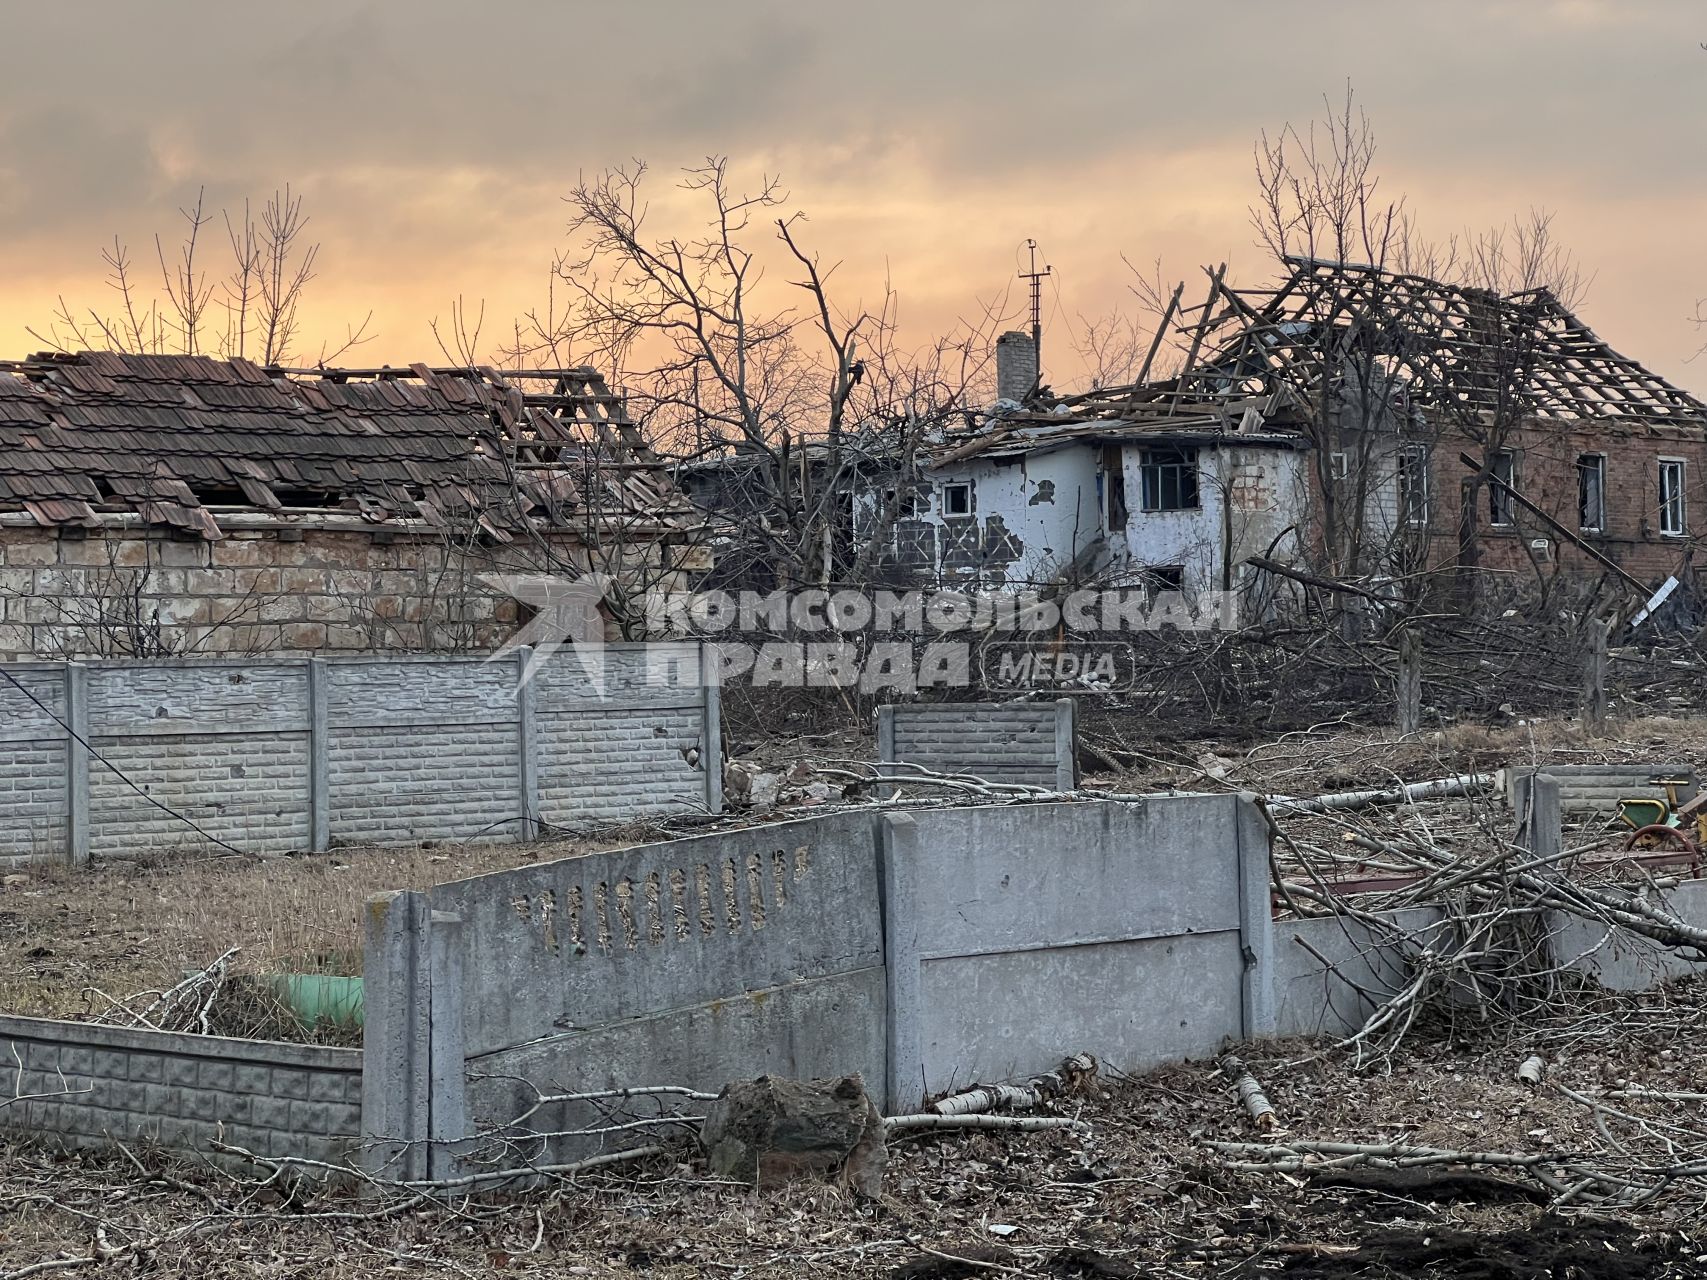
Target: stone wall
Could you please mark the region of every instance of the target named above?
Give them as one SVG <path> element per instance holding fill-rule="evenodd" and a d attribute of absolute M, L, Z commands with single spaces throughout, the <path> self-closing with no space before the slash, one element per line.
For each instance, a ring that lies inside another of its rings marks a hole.
<path fill-rule="evenodd" d="M 266 1157 L 297 1156 L 337 1163 L 353 1154 L 361 1133 L 362 1053 L 356 1050 L 178 1034 L 0 1015 L 0 1130 L 81 1147 L 140 1142 L 207 1153 L 213 1139 Z"/>
<path fill-rule="evenodd" d="M 175 538 L 144 529 L 46 529 L 0 516 L 0 658 L 207 655 L 315 651 L 325 653 L 491 651 L 513 636 L 520 622 L 518 601 L 482 580 L 482 574 L 561 572 L 561 564 L 584 564 L 585 556 L 568 538 L 556 538 L 549 553 L 530 543 L 489 544 L 432 533 L 371 528 L 243 527 L 239 517 L 222 517 L 231 527 L 223 541 Z"/>

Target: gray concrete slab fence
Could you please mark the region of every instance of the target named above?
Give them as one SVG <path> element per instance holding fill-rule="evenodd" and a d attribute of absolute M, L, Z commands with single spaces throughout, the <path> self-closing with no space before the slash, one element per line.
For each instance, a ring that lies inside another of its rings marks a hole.
<path fill-rule="evenodd" d="M 1022 784 L 1069 792 L 1076 787 L 1075 708 L 1072 698 L 1046 702 L 974 702 L 893 704 L 876 709 L 877 761 L 919 766 L 939 773 L 968 773 L 992 782 Z"/>
<path fill-rule="evenodd" d="M 53 1137 L 67 1147 L 97 1147 L 115 1143 L 141 1143 L 205 1153 L 215 1140 L 266 1157 L 294 1156 L 340 1164 L 356 1152 L 362 1130 L 362 1051 L 172 1033 L 0 1015 L 0 1130 Z"/>
<path fill-rule="evenodd" d="M 512 1124 L 544 1095 L 667 1083 L 706 1091 L 760 1073 L 809 1077 L 859 1071 L 890 1112 L 912 1110 L 926 1093 L 1049 1069 L 1067 1052 L 1088 1051 L 1127 1071 L 1214 1053 L 1224 1038 L 1346 1033 L 1411 977 L 1408 954 L 1448 923 L 1424 910 L 1397 917 L 1407 936 L 1349 917 L 1272 921 L 1266 824 L 1248 798 L 1226 795 L 885 812 L 851 811 L 527 866 L 367 903 L 364 1049 L 333 1050 L 0 1017 L 0 1127 L 77 1144 L 143 1139 L 204 1150 L 212 1136 L 267 1155 L 360 1156 L 389 1177 L 448 1177 L 467 1172 L 471 1135 L 502 1132 L 522 1165 L 548 1164 L 624 1143 L 586 1102 L 559 1100 Z M 1680 956 L 1573 918 L 1552 921 L 1554 958 L 1618 988 L 1642 988 L 1692 968 Z M 1533 822 L 1519 836 L 1532 850 L 1558 849 L 1561 789 L 1550 777 L 1534 786 Z M 1667 891 L 1680 917 L 1707 924 L 1707 882 L 1686 882 Z"/>
<path fill-rule="evenodd" d="M 717 690 L 704 686 L 700 645 L 610 646 L 585 657 L 565 648 L 530 670 L 531 649 L 493 661 L 477 657 L 274 658 L 5 664 L 0 682 L 0 746 L 11 766 L 0 779 L 0 860 L 113 858 L 219 841 L 249 853 L 283 853 L 358 843 L 406 843 L 424 839 L 529 838 L 545 830 L 685 811 L 720 811 L 721 789 Z"/>

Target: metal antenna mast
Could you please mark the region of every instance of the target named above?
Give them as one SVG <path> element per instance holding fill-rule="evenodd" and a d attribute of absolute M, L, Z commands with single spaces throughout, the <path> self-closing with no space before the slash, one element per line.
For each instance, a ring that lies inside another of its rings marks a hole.
<path fill-rule="evenodd" d="M 1038 384 L 1041 384 L 1041 337 L 1042 333 L 1041 316 L 1042 281 L 1051 275 L 1053 269 L 1046 263 L 1040 272 L 1037 266 L 1037 242 L 1029 237 L 1025 243 L 1029 256 L 1029 270 L 1019 273 L 1019 278 L 1028 282 L 1030 291 L 1031 327 Z"/>

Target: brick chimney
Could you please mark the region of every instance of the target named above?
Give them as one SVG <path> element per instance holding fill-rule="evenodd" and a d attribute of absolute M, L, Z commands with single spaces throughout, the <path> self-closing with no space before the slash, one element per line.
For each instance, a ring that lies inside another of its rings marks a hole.
<path fill-rule="evenodd" d="M 1036 350 L 1031 334 L 1021 331 L 1007 331 L 996 339 L 997 397 L 1023 403 L 1037 387 L 1039 372 L 1036 357 Z"/>

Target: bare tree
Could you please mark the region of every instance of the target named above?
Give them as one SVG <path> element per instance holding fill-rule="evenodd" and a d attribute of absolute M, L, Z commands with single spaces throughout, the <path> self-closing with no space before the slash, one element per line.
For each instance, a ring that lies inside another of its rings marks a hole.
<path fill-rule="evenodd" d="M 294 357 L 301 330 L 300 308 L 309 283 L 315 278 L 320 244 L 304 240 L 308 221 L 301 197 L 287 185 L 268 198 L 256 220 L 246 199 L 237 218 L 228 209 L 221 212 L 232 263 L 222 278 L 210 280 L 202 254 L 202 229 L 214 220 L 200 189 L 194 204 L 178 210 L 186 226 L 173 254 L 158 233 L 154 238 L 160 279 L 157 294 L 137 280 L 132 258 L 121 237 L 101 254 L 108 269 L 107 283 L 119 299 L 115 309 L 71 305 L 62 295 L 46 329 L 28 328 L 30 335 L 57 351 L 104 349 L 137 354 L 215 354 L 222 357 L 253 357 L 265 367 L 281 366 Z M 347 325 L 342 341 L 323 343 L 318 358 L 323 365 L 370 339 L 371 312 L 358 324 Z M 215 316 L 223 314 L 223 325 L 216 329 Z"/>
<path fill-rule="evenodd" d="M 924 431 L 963 407 L 991 361 L 994 311 L 932 343 L 912 350 L 901 344 L 897 295 L 887 286 L 877 307 L 843 310 L 831 293 L 838 264 L 824 260 L 800 238 L 806 216 L 792 210 L 779 180 L 766 175 L 751 192 L 734 186 L 726 159 L 715 157 L 685 171 L 680 187 L 702 213 L 691 234 L 654 233 L 643 188 L 647 167 L 639 162 L 579 183 L 569 195 L 571 247 L 557 258 L 555 290 L 545 313 L 530 313 L 509 356 L 523 363 L 591 364 L 614 374 L 657 445 L 688 464 L 716 461 L 741 492 L 720 511 L 739 528 L 734 540 L 776 586 L 825 582 L 863 572 L 876 554 L 876 539 L 858 548 L 847 545 L 849 495 L 869 470 L 906 472 Z"/>

